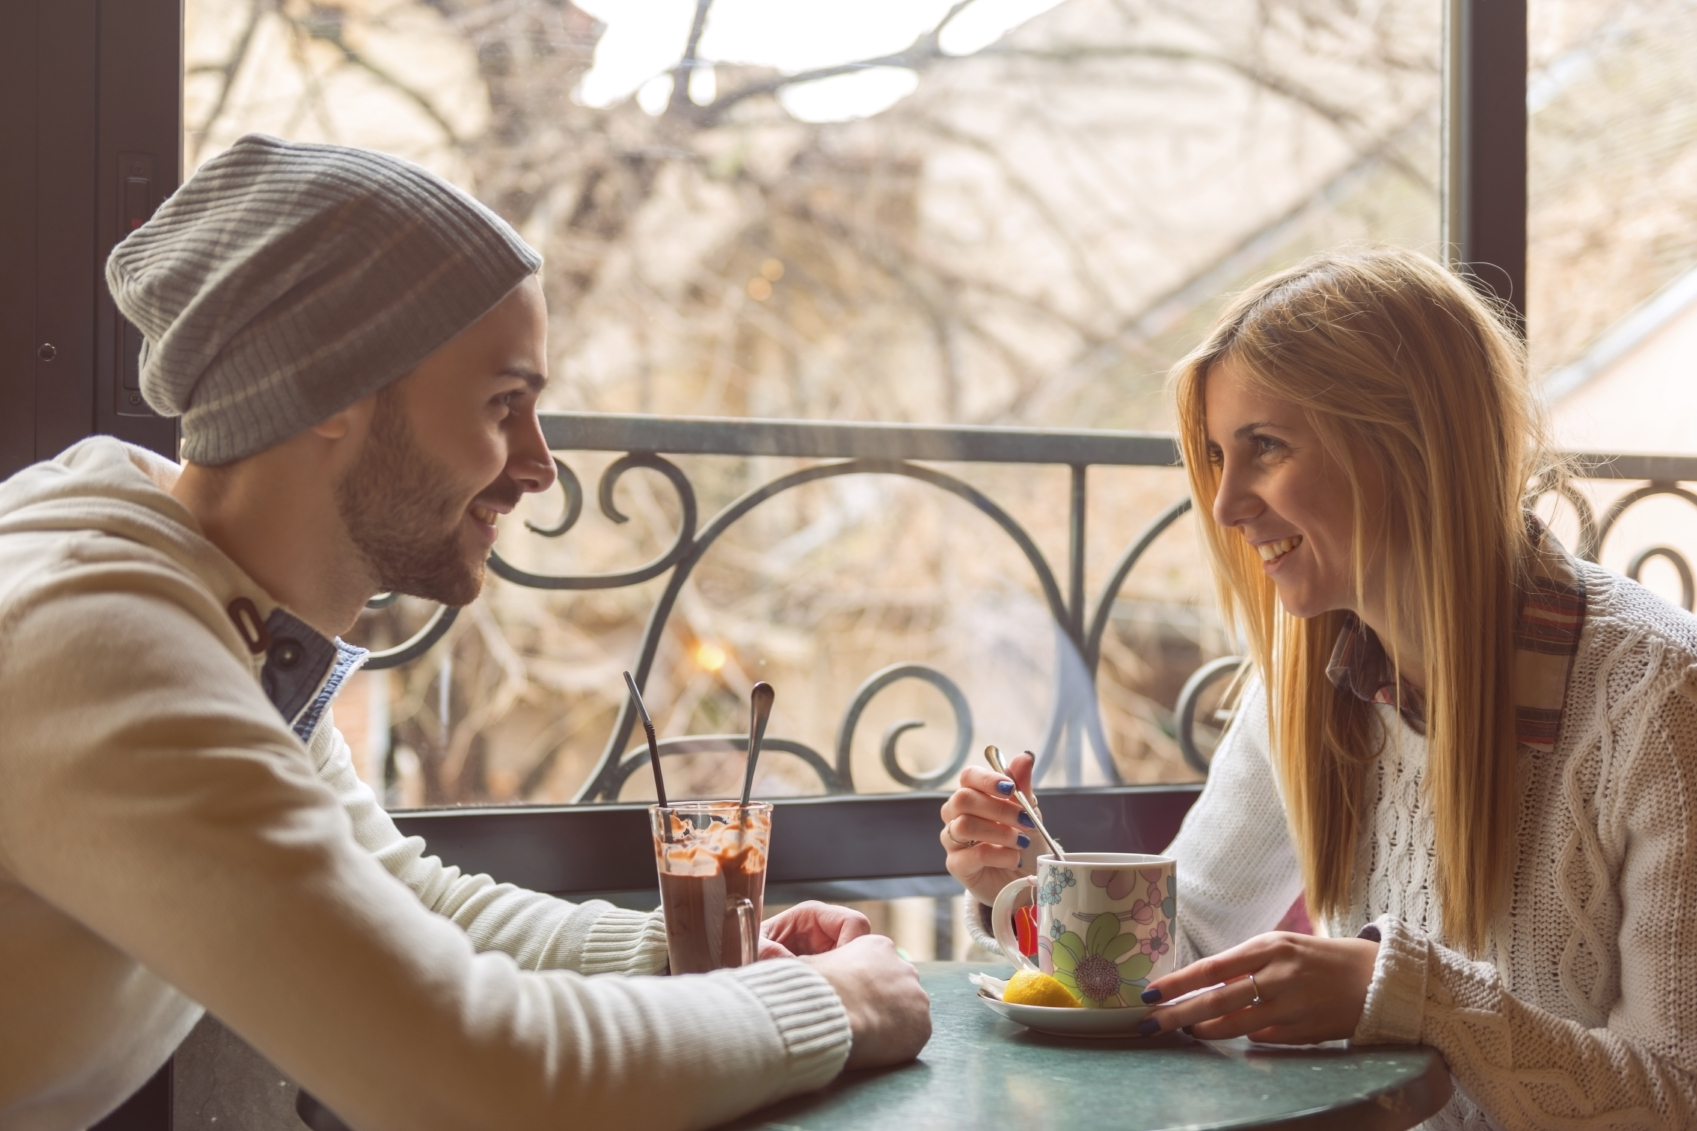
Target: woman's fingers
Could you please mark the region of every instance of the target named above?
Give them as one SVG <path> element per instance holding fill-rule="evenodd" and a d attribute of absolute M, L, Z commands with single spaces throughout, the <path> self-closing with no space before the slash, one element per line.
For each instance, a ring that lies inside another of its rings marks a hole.
<path fill-rule="evenodd" d="M 1014 784 L 1010 779 L 985 767 L 969 766 L 961 772 L 959 783 L 961 790 L 977 792 L 988 797 L 1004 799 L 1017 808 L 1017 803 L 1011 800 Z"/>
<path fill-rule="evenodd" d="M 1185 994 L 1224 982 L 1230 982 L 1260 970 L 1270 959 L 1267 940 L 1278 937 L 1264 934 L 1214 956 L 1201 959 L 1179 970 L 1152 981 L 1143 996 L 1149 1002 L 1170 1001 Z"/>
<path fill-rule="evenodd" d="M 1207 1039 L 1219 1039 L 1212 1034 L 1200 1031 L 1206 1023 L 1214 1023 L 1218 1029 L 1218 1022 L 1249 1008 L 1257 994 L 1248 978 L 1244 977 L 1201 992 L 1170 1005 L 1157 1007 L 1144 1024 L 1149 1034 L 1190 1027 L 1193 1035 Z"/>
<path fill-rule="evenodd" d="M 1266 1006 L 1244 1008 L 1220 1017 L 1192 1024 L 1188 1029 L 1190 1035 L 1202 1040 L 1224 1040 L 1242 1036 L 1250 1036 L 1265 1043 L 1284 1043 L 1290 1040 L 1288 1036 L 1281 1040 L 1276 1034 L 1288 1032 L 1288 1027 L 1267 1016 Z"/>
<path fill-rule="evenodd" d="M 1012 826 L 1019 824 L 1022 811 L 1016 802 L 973 789 L 963 788 L 958 790 L 947 799 L 942 808 L 943 819 L 948 820 L 958 816 L 968 815 L 978 817 Z"/>
<path fill-rule="evenodd" d="M 998 822 L 978 817 L 962 816 L 945 823 L 945 829 L 960 847 L 965 847 L 974 842 L 995 844 L 1010 848 L 1021 849 L 1031 846 L 1031 837 L 1021 830 Z"/>
<path fill-rule="evenodd" d="M 1032 797 L 1031 776 L 1035 761 L 1034 756 L 1028 752 L 1023 752 L 1006 761 L 1006 766 L 1018 789 L 1024 792 L 1028 797 Z"/>
<path fill-rule="evenodd" d="M 967 847 L 951 842 L 946 829 L 941 837 L 948 853 L 947 864 L 949 872 L 964 883 L 986 870 L 1018 870 L 1021 865 L 1021 853 L 1019 849 L 1001 846 L 986 842 L 980 842 Z"/>

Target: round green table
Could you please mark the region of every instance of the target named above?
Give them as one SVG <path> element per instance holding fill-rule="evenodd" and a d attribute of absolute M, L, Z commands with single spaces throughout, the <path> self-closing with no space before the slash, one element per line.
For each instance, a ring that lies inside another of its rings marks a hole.
<path fill-rule="evenodd" d="M 921 979 L 932 1000 L 933 1036 L 917 1063 L 886 1071 L 846 1074 L 828 1088 L 777 1104 L 729 1126 L 747 1131 L 980 1128 L 984 1131 L 1150 1131 L 1167 1128 L 1208 1129 L 1293 1128 L 1346 1131 L 1404 1131 L 1439 1111 L 1451 1095 L 1450 1077 L 1442 1058 L 1426 1047 L 1278 1047 L 1251 1045 L 1248 1041 L 1200 1042 L 1176 1034 L 1157 1046 L 1134 1040 L 1083 1040 L 1041 1035 L 1001 1018 L 976 1000 L 967 972 L 988 969 L 1004 975 L 1007 967 L 962 963 L 920 963 Z"/>

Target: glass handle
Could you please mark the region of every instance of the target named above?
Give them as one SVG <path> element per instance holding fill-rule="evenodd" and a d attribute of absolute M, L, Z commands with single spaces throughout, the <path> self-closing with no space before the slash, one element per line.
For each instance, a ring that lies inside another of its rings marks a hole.
<path fill-rule="evenodd" d="M 750 900 L 744 897 L 730 899 L 727 910 L 734 913 L 738 920 L 741 947 L 740 960 L 736 965 L 745 966 L 753 963 L 758 958 L 759 932 L 758 917 L 754 906 Z"/>

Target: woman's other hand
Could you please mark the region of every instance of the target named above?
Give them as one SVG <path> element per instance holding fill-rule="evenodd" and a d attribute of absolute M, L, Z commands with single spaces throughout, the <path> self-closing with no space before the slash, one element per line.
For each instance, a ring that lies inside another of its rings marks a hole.
<path fill-rule="evenodd" d="M 1184 1028 L 1199 1039 L 1216 1040 L 1246 1035 L 1258 1042 L 1304 1044 L 1350 1038 L 1358 1027 L 1372 978 L 1379 944 L 1370 940 L 1326 938 L 1272 931 L 1153 981 L 1144 995 L 1146 1000 L 1165 1002 L 1208 986 L 1216 987 L 1184 1001 L 1155 1009 L 1140 1031 L 1147 1035 Z"/>
<path fill-rule="evenodd" d="M 1016 787 L 1030 796 L 1030 779 L 1034 760 L 1030 754 L 1019 754 L 1007 763 L 1012 780 L 985 767 L 968 766 L 960 775 L 959 787 L 941 807 L 943 828 L 939 838 L 947 854 L 947 870 L 980 902 L 990 905 L 1006 883 L 1034 871 L 1036 853 L 1031 850 L 1033 829 L 1011 792 Z"/>

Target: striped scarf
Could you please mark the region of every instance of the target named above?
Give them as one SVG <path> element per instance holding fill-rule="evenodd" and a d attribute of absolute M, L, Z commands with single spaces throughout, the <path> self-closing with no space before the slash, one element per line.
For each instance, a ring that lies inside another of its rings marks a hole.
<path fill-rule="evenodd" d="M 1516 652 L 1513 682 L 1517 744 L 1521 752 L 1539 755 L 1552 754 L 1558 736 L 1570 670 L 1579 645 L 1586 612 L 1586 590 L 1576 562 L 1535 516 L 1526 516 L 1532 551 L 1515 627 Z M 1425 702 L 1420 690 L 1397 678 L 1394 666 L 1374 632 L 1351 613 L 1340 633 L 1327 666 L 1327 676 L 1334 686 L 1368 702 L 1395 706 L 1405 722 L 1420 735 L 1426 733 Z"/>

